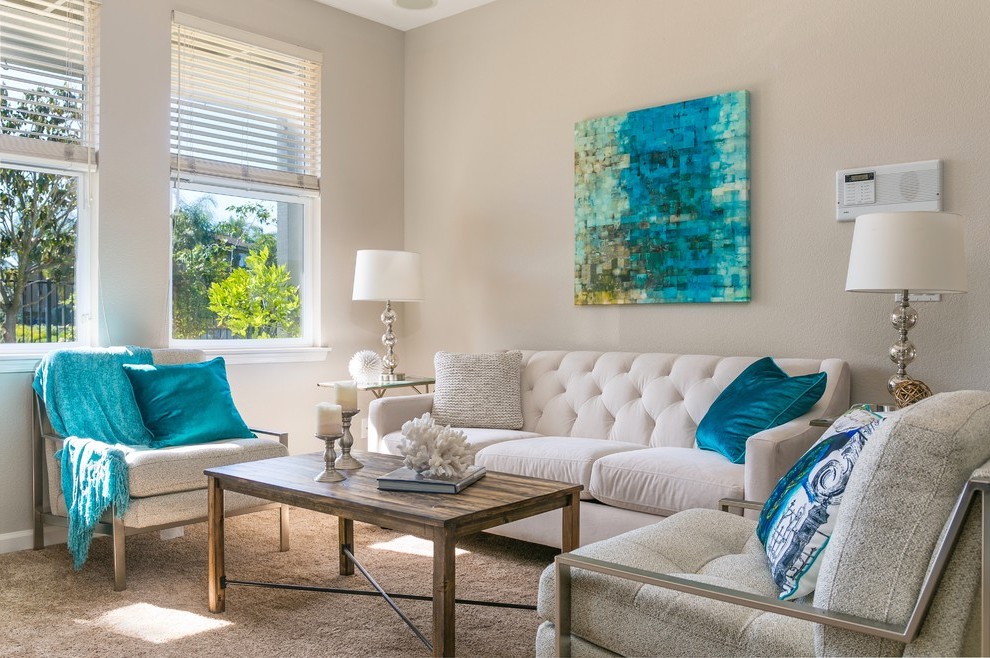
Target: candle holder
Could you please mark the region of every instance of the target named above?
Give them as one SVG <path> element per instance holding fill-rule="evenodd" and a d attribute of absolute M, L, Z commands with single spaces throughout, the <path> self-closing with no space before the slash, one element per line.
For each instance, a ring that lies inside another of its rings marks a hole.
<path fill-rule="evenodd" d="M 350 451 L 354 440 L 350 430 L 352 418 L 360 412 L 360 410 L 355 410 L 351 411 L 342 411 L 342 418 L 343 434 L 340 443 L 342 455 L 336 459 L 335 465 L 336 469 L 345 470 L 355 470 L 363 468 L 364 465 L 350 454 Z"/>
<path fill-rule="evenodd" d="M 316 437 L 325 442 L 324 459 L 324 470 L 315 477 L 313 481 L 326 483 L 339 482 L 347 478 L 346 476 L 336 470 L 335 466 L 336 454 L 334 446 L 334 442 L 343 436 L 342 434 L 332 435 L 327 435 L 317 434 Z"/>

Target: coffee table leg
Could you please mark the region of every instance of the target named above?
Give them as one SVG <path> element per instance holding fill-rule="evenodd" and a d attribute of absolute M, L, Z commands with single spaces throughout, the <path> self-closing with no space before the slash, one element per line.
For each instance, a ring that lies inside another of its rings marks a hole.
<path fill-rule="evenodd" d="M 567 503 L 562 510 L 562 526 L 561 547 L 563 552 L 569 552 L 574 550 L 580 546 L 580 497 L 578 493 L 567 495 Z"/>
<path fill-rule="evenodd" d="M 214 477 L 208 477 L 208 588 L 209 608 L 210 612 L 219 613 L 225 611 L 225 590 L 223 582 L 225 576 L 224 561 L 224 492 L 221 486 Z"/>
<path fill-rule="evenodd" d="M 433 656 L 455 656 L 455 541 L 452 531 L 437 527 L 434 531 L 433 562 Z"/>
<path fill-rule="evenodd" d="M 340 575 L 354 575 L 354 566 L 342 549 L 346 546 L 354 553 L 354 539 L 353 520 L 348 518 L 338 517 L 338 525 L 339 571 Z"/>

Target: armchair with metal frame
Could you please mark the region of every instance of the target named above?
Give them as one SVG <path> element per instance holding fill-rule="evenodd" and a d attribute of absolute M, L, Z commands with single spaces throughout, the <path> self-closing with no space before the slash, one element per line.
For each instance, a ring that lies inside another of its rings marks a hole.
<path fill-rule="evenodd" d="M 558 556 L 541 583 L 541 588 L 554 584 L 555 613 L 549 615 L 545 604 L 541 612 L 546 620 L 537 638 L 538 655 L 575 655 L 624 654 L 623 649 L 600 640 L 611 635 L 588 626 L 589 600 L 582 601 L 581 628 L 575 629 L 572 620 L 576 596 L 593 597 L 603 590 L 602 578 L 620 579 L 632 585 L 660 588 L 652 594 L 635 593 L 638 605 L 648 598 L 656 607 L 661 599 L 665 608 L 660 623 L 683 629 L 686 621 L 704 629 L 685 652 L 690 653 L 703 649 L 707 637 L 732 644 L 743 655 L 758 645 L 760 654 L 773 655 L 792 653 L 811 654 L 870 655 L 908 649 L 912 655 L 951 655 L 968 651 L 990 656 L 990 508 L 986 505 L 990 484 L 990 462 L 986 450 L 973 445 L 990 434 L 990 393 L 968 391 L 970 405 L 947 405 L 960 416 L 958 423 L 942 415 L 924 428 L 931 442 L 945 441 L 947 446 L 934 446 L 937 454 L 911 455 L 911 459 L 924 455 L 934 474 L 921 476 L 935 479 L 947 459 L 957 459 L 955 466 L 971 475 L 953 489 L 958 493 L 947 517 L 936 513 L 914 520 L 907 511 L 902 534 L 915 534 L 914 522 L 929 526 L 926 537 L 936 540 L 932 552 L 921 551 L 915 559 L 913 575 L 900 581 L 887 592 L 870 592 L 870 583 L 862 585 L 868 593 L 854 603 L 842 600 L 856 585 L 845 582 L 837 595 L 828 592 L 811 600 L 781 601 L 773 593 L 759 592 L 743 577 L 738 588 L 725 586 L 725 579 L 656 572 L 625 556 L 621 563 L 607 559 L 606 540 L 593 555 L 580 555 L 589 547 Z M 891 579 L 898 579 L 904 552 L 927 544 L 919 535 L 917 547 L 905 539 L 883 546 L 876 529 L 863 532 L 858 515 L 845 520 L 841 545 L 830 547 L 832 565 L 823 566 L 818 588 L 827 588 L 839 580 L 838 571 L 849 566 L 837 553 L 855 543 L 849 551 L 875 567 L 890 569 Z M 720 626 L 728 609 L 723 603 L 769 614 L 756 624 L 756 612 L 737 628 Z M 932 432 L 931 428 L 946 422 L 957 430 L 968 422 L 969 443 L 961 439 L 957 450 L 970 458 L 969 466 L 947 453 L 962 432 Z M 731 508 L 761 510 L 762 503 L 722 499 L 722 513 Z M 796 633 L 806 639 L 777 648 L 767 639 Z M 926 408 L 940 413 L 938 402 L 916 406 L 914 417 L 921 425 Z M 941 481 L 931 498 L 945 501 L 948 485 Z M 923 495 L 925 485 L 907 484 L 904 491 Z M 883 611 L 884 598 L 900 597 L 898 603 Z M 882 556 L 886 548 L 891 552 L 888 564 L 868 557 Z M 671 644 L 657 641 L 654 647 L 669 647 L 651 655 L 670 653 Z M 760 638 L 747 637 L 754 626 L 762 625 Z M 847 632 L 838 648 L 834 645 L 836 631 Z M 864 635 L 884 644 L 857 644 Z M 600 615 L 608 597 L 604 594 L 596 604 Z M 644 535 L 629 542 L 645 548 Z M 717 535 L 710 529 L 698 528 L 698 534 Z M 712 648 L 712 654 L 725 649 L 724 644 Z M 548 600 L 548 592 L 541 592 L 541 604 Z M 864 555 L 860 545 L 873 543 Z M 887 449 L 895 450 L 893 441 L 887 439 Z M 643 628 L 646 637 L 657 629 Z M 861 482 L 854 493 L 866 490 Z M 895 424 L 888 432 L 901 432 Z M 578 592 L 575 579 L 583 580 Z M 779 621 L 790 617 L 787 627 Z M 873 474 L 862 473 L 864 482 Z M 710 517 L 720 512 L 705 510 Z M 626 548 L 616 543 L 617 553 Z M 650 643 L 638 645 L 637 653 Z M 776 624 L 781 628 L 767 631 Z"/>
<path fill-rule="evenodd" d="M 205 468 L 288 455 L 288 433 L 251 428 L 253 432 L 273 438 L 238 439 L 155 450 L 130 451 L 127 456 L 132 486 L 130 508 L 121 519 L 112 507 L 95 527 L 94 536 L 112 537 L 114 588 L 117 592 L 126 589 L 125 537 L 133 534 L 170 529 L 207 521 L 207 504 Z M 59 461 L 54 456 L 64 438 L 54 433 L 44 404 L 32 390 L 32 465 L 34 524 L 33 548 L 44 549 L 46 542 L 45 526 L 67 527 L 68 521 L 61 489 Z M 241 494 L 231 494 L 226 502 L 226 516 L 268 510 L 279 510 L 279 551 L 289 550 L 288 507 Z M 174 364 L 202 361 L 206 356 L 199 350 L 162 349 L 153 351 L 155 364 Z M 143 491 L 135 493 L 133 481 L 144 480 Z"/>

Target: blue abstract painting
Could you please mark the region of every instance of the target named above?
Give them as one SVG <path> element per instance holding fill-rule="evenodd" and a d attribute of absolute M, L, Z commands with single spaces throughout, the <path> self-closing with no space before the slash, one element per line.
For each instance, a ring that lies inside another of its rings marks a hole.
<path fill-rule="evenodd" d="M 749 162 L 748 92 L 739 91 L 579 122 L 575 128 L 575 301 L 576 305 L 717 302 L 746 302 L 750 300 Z"/>

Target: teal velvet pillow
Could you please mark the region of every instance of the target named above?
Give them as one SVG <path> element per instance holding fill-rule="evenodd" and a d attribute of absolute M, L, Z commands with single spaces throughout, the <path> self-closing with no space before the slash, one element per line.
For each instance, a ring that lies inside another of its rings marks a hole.
<path fill-rule="evenodd" d="M 696 439 L 699 448 L 720 453 L 734 463 L 744 463 L 747 439 L 758 432 L 775 427 L 803 415 L 820 399 L 826 388 L 827 375 L 823 372 L 793 377 L 788 376 L 770 357 L 765 357 L 748 366 L 715 400 L 697 428 Z"/>
<path fill-rule="evenodd" d="M 233 403 L 222 356 L 206 362 L 177 365 L 123 365 L 133 388 L 136 401 L 145 425 L 154 436 L 151 446 L 155 448 L 202 443 L 223 439 L 255 437 L 244 422 Z"/>

